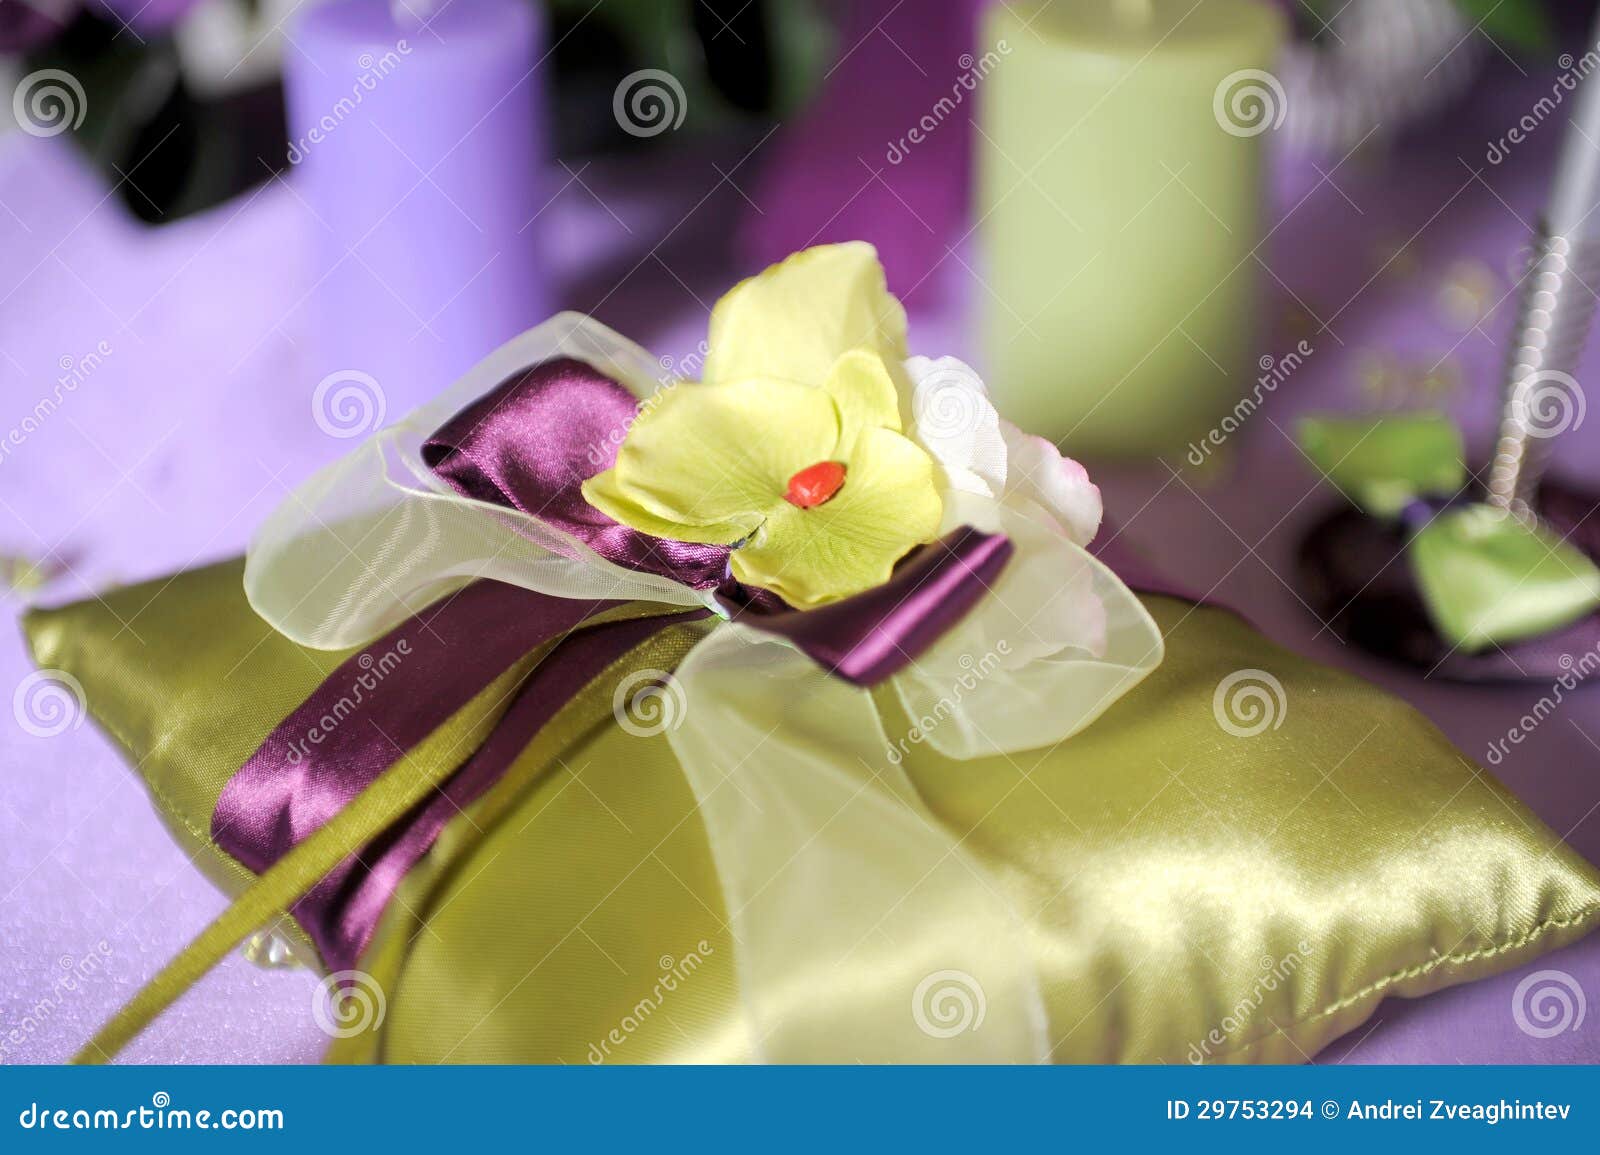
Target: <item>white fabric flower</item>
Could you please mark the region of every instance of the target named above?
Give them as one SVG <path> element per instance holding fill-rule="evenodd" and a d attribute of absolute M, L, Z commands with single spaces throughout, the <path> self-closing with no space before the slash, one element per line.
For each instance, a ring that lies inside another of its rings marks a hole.
<path fill-rule="evenodd" d="M 909 357 L 904 366 L 912 383 L 910 430 L 912 437 L 933 457 L 942 474 L 942 488 L 951 493 L 968 494 L 1000 502 L 1013 495 L 1031 500 L 1052 515 L 1066 538 L 1086 547 L 1097 532 L 1103 513 L 1102 497 L 1081 464 L 1061 455 L 1055 444 L 1044 438 L 1027 434 L 998 416 L 981 379 L 972 368 L 956 358 L 933 358 Z M 946 501 L 946 507 L 963 503 Z"/>

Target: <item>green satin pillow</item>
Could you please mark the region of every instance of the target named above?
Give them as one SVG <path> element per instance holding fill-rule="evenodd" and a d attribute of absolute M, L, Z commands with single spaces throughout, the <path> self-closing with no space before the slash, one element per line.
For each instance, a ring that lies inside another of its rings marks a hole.
<path fill-rule="evenodd" d="M 904 764 L 932 810 L 964 838 L 1017 909 L 1028 914 L 1058 1062 L 1300 1061 L 1364 1020 L 1385 995 L 1414 996 L 1505 969 L 1585 935 L 1600 917 L 1600 877 L 1485 773 L 1469 763 L 1419 714 L 1370 685 L 1282 651 L 1228 612 L 1146 597 L 1169 645 L 1164 665 L 1077 738 L 1027 756 L 958 763 L 913 745 Z M 637 738 L 613 724 L 610 681 L 589 686 L 493 789 L 456 820 L 406 881 L 361 964 L 387 996 L 382 1028 L 335 1041 L 329 1057 L 339 1061 L 456 1062 L 738 1061 L 749 1057 L 722 897 L 690 793 L 664 737 Z M 256 619 L 243 597 L 238 562 L 27 617 L 26 626 L 39 666 L 67 671 L 83 684 L 92 713 L 137 766 L 172 832 L 220 884 L 238 890 L 251 875 L 208 842 L 209 816 L 224 783 L 263 738 L 346 655 L 300 650 Z M 680 626 L 640 660 L 660 668 L 692 640 Z M 1265 685 L 1264 715 L 1241 712 L 1239 692 Z M 879 695 L 888 733 L 905 732 L 890 694 Z M 827 1016 L 827 1007 L 795 990 L 795 1013 Z M 140 639 L 120 626 L 138 612 Z"/>

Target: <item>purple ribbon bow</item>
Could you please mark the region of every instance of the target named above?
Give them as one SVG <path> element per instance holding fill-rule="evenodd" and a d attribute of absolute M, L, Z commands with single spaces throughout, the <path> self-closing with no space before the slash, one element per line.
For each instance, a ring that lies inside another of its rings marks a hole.
<path fill-rule="evenodd" d="M 620 603 L 554 597 L 492 580 L 480 580 L 422 611 L 341 664 L 270 735 L 225 786 L 211 820 L 215 843 L 256 873 L 265 870 L 334 815 L 424 738 L 531 650 L 550 645 L 490 735 L 440 789 L 333 871 L 292 908 L 331 970 L 353 969 L 400 882 L 455 816 L 499 779 L 537 731 L 607 666 L 665 626 L 706 616 L 706 610 L 674 611 L 655 617 L 587 625 L 588 619 Z M 965 527 L 905 558 L 884 586 L 817 610 L 797 612 L 766 591 L 745 588 L 730 577 L 728 548 L 653 539 L 607 518 L 582 498 L 581 483 L 611 466 L 638 402 L 626 388 L 582 362 L 562 357 L 519 372 L 453 417 L 423 445 L 424 461 L 465 496 L 516 509 L 570 535 L 610 562 L 715 593 L 719 606 L 742 623 L 783 636 L 832 674 L 860 686 L 876 685 L 913 661 L 975 605 L 997 578 L 1013 551 L 1007 538 Z"/>

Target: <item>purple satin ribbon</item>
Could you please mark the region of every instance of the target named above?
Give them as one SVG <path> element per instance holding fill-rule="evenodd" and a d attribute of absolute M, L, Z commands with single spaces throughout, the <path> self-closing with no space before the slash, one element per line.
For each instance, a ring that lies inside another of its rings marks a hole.
<path fill-rule="evenodd" d="M 826 670 L 857 686 L 873 686 L 901 670 L 948 630 L 986 594 L 1014 551 L 1009 539 L 963 526 L 941 541 L 922 548 L 897 566 L 889 582 L 865 593 L 809 611 L 794 611 L 765 591 L 751 591 L 732 582 L 718 591 L 718 600 L 734 619 L 789 640 Z"/>
<path fill-rule="evenodd" d="M 224 787 L 212 816 L 212 840 L 254 872 L 261 873 L 318 828 L 528 651 L 563 637 L 596 613 L 619 603 L 552 598 L 496 581 L 479 581 L 419 613 L 341 664 L 276 728 Z M 468 773 L 475 758 L 387 833 L 342 864 L 292 909 L 332 969 L 349 969 L 364 948 L 388 898 L 449 819 L 480 794 L 497 774 Z M 506 719 L 523 716 L 529 693 L 542 695 L 530 708 L 553 713 L 608 661 L 663 625 L 653 618 L 631 632 L 610 625 L 583 631 L 587 646 L 557 645 L 519 690 Z"/>
<path fill-rule="evenodd" d="M 604 668 L 666 625 L 706 615 L 703 609 L 595 626 L 586 620 L 615 603 L 556 598 L 486 579 L 472 584 L 410 619 L 339 666 L 267 739 L 225 786 L 212 817 L 216 844 L 252 870 L 261 873 L 320 826 L 520 658 L 540 646 L 555 645 L 514 692 L 513 702 L 489 737 L 436 792 L 332 872 L 292 908 L 332 971 L 355 967 L 396 887 L 452 819 L 500 778 L 535 733 Z M 581 481 L 609 467 L 637 404 L 621 385 L 579 361 L 559 358 L 516 374 L 448 421 L 424 446 L 424 459 L 444 480 L 466 496 L 522 511 L 573 536 L 613 563 L 716 592 L 724 611 L 751 626 L 784 637 L 833 674 L 861 687 L 875 685 L 916 659 L 985 595 L 1013 553 L 1009 540 L 965 527 L 907 557 L 884 586 L 824 608 L 796 612 L 771 594 L 742 587 L 728 575 L 728 549 L 653 539 L 612 521 L 582 500 Z"/>
<path fill-rule="evenodd" d="M 613 465 L 619 443 L 637 412 L 637 399 L 625 387 L 575 359 L 559 358 L 519 372 L 454 416 L 424 443 L 423 460 L 458 492 L 472 498 L 517 509 L 584 542 L 600 556 L 628 569 L 659 574 L 697 589 L 716 587 L 728 576 L 728 548 L 655 539 L 610 519 L 582 498 L 581 483 Z"/>

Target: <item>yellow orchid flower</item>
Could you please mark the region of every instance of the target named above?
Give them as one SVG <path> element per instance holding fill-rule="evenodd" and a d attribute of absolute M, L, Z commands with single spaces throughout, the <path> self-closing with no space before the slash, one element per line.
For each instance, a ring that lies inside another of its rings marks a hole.
<path fill-rule="evenodd" d="M 736 285 L 716 303 L 711 314 L 703 379 L 710 384 L 769 377 L 820 386 L 841 354 L 857 348 L 875 352 L 893 369 L 907 359 L 906 315 L 899 301 L 887 291 L 885 274 L 873 246 L 862 241 L 813 247 L 795 254 Z"/>
<path fill-rule="evenodd" d="M 643 533 L 666 539 L 733 546 L 731 569 L 739 581 L 773 591 L 797 608 L 809 608 L 861 592 L 887 581 L 896 560 L 938 534 L 942 510 L 932 458 L 902 432 L 899 396 L 890 368 L 904 358 L 906 317 L 888 292 L 874 250 L 866 244 L 846 244 L 807 250 L 736 286 L 713 310 L 705 383 L 680 385 L 657 395 L 632 424 L 613 467 L 584 483 L 583 496 L 602 513 Z"/>

